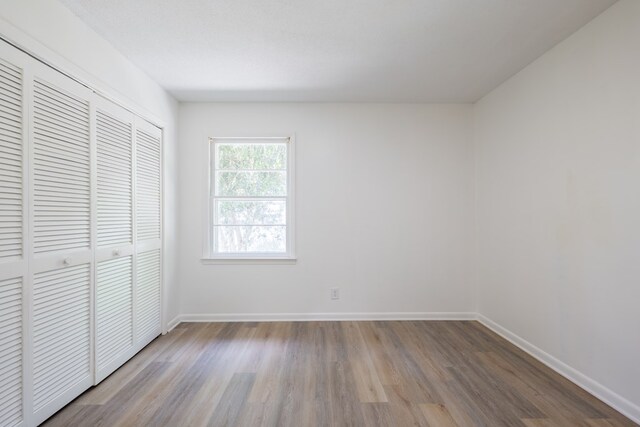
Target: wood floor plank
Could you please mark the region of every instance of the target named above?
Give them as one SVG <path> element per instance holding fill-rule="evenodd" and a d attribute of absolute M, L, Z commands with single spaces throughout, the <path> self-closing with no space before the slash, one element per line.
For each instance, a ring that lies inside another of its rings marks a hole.
<path fill-rule="evenodd" d="M 423 322 L 395 322 L 395 329 L 398 333 L 399 337 L 407 351 L 413 358 L 420 368 L 420 369 L 429 380 L 436 382 L 446 381 L 450 379 L 449 372 L 440 362 L 439 352 L 433 346 L 434 342 L 429 340 L 421 331 L 420 326 Z"/>
<path fill-rule="evenodd" d="M 275 423 L 280 426 L 315 425 L 315 413 L 313 404 L 315 375 L 311 375 L 309 360 L 314 347 L 311 344 L 311 329 L 308 323 L 296 323 L 291 327 L 289 343 L 286 347 L 284 355 L 283 366 L 287 368 L 282 370 L 275 383 L 275 391 L 270 400 L 273 404 Z"/>
<path fill-rule="evenodd" d="M 270 403 L 254 402 L 247 401 L 238 417 L 236 424 L 238 426 L 274 427 L 277 427 L 275 412 L 273 407 L 274 405 Z"/>
<path fill-rule="evenodd" d="M 278 322 L 271 324 L 272 333 L 266 339 L 266 343 L 260 360 L 257 367 L 257 371 L 256 380 L 249 397 L 249 402 L 256 402 L 265 403 L 270 401 L 277 388 L 278 379 L 281 374 L 284 367 L 283 363 L 286 352 L 286 348 L 289 342 L 288 338 L 290 333 L 291 323 Z"/>
<path fill-rule="evenodd" d="M 217 404 L 237 371 L 237 367 L 243 362 L 246 355 L 245 351 L 256 331 L 257 328 L 236 323 L 234 328 L 224 328 L 219 335 L 220 339 L 211 343 L 194 364 L 189 372 L 176 387 L 174 393 L 179 397 L 172 399 L 171 405 L 160 408 L 149 421 L 149 425 L 176 425 L 183 424 L 197 426 L 207 425 Z"/>
<path fill-rule="evenodd" d="M 531 401 L 528 396 L 518 391 L 513 384 L 502 381 L 483 367 L 478 357 L 478 353 L 469 353 L 466 365 L 460 368 L 466 377 L 471 380 L 480 392 L 482 389 L 487 396 L 498 401 L 505 412 L 509 411 L 519 418 L 541 418 L 546 415 L 536 407 Z"/>
<path fill-rule="evenodd" d="M 238 365 L 237 370 L 238 372 L 257 373 L 263 359 L 264 361 L 265 353 L 270 352 L 274 342 L 273 337 L 275 329 L 274 324 L 268 323 L 258 323 L 254 325 L 250 326 L 245 323 L 245 327 L 255 327 L 255 330 L 250 341 L 248 342 L 248 346 L 245 350 L 247 354 L 243 358 L 242 363 Z M 285 337 L 280 337 L 278 340 L 283 341 Z"/>
<path fill-rule="evenodd" d="M 481 417 L 485 420 L 487 425 L 500 426 L 506 427 L 522 425 L 521 419 L 515 414 L 515 410 L 502 401 L 493 394 L 494 390 L 484 390 L 479 383 L 475 380 L 470 372 L 456 368 L 449 368 L 452 374 L 454 383 L 458 384 L 456 397 L 461 400 L 469 400 L 473 402 L 479 410 L 476 412 L 476 416 Z"/>
<path fill-rule="evenodd" d="M 387 351 L 386 346 L 383 340 L 383 336 L 373 322 L 359 322 L 359 329 L 366 344 L 369 354 L 382 385 L 398 385 L 401 381 L 401 375 L 396 365 Z"/>
<path fill-rule="evenodd" d="M 363 415 L 363 421 L 365 426 L 378 427 L 385 427 L 395 425 L 395 421 L 394 419 L 388 403 L 363 403 L 361 407 Z"/>
<path fill-rule="evenodd" d="M 358 426 L 364 425 L 363 416 L 360 407 L 361 403 L 354 398 L 357 394 L 356 388 L 353 379 L 353 374 L 350 365 L 347 361 L 339 361 L 331 364 L 328 372 L 329 376 L 330 389 L 331 425 Z"/>
<path fill-rule="evenodd" d="M 389 406 L 392 417 L 397 426 L 413 426 L 428 427 L 427 421 L 419 405 L 408 399 L 406 394 L 402 390 L 400 386 L 385 386 L 385 391 L 389 401 Z"/>
<path fill-rule="evenodd" d="M 427 422 L 430 427 L 457 427 L 457 423 L 453 419 L 451 415 L 445 405 L 439 404 L 419 404 L 420 407 L 425 417 Z"/>
<path fill-rule="evenodd" d="M 412 352 L 409 348 L 414 348 L 413 344 L 409 344 L 410 338 L 405 332 L 400 322 L 390 322 L 391 326 L 383 330 L 382 333 L 388 340 L 388 346 L 391 350 L 394 359 L 402 366 L 403 374 L 403 378 L 400 385 L 393 388 L 396 392 L 408 391 L 404 395 L 414 403 L 437 403 L 442 401 L 435 386 L 435 380 L 428 378 L 436 373 L 430 373 L 427 366 L 421 366 L 419 361 L 424 360 L 421 355 L 416 352 Z"/>
<path fill-rule="evenodd" d="M 622 424 L 618 421 L 614 419 L 589 419 L 585 420 L 586 424 L 590 427 L 620 427 Z"/>
<path fill-rule="evenodd" d="M 257 332 L 257 328 L 246 324 L 237 330 L 231 339 L 225 340 L 225 346 L 218 348 L 217 352 L 206 359 L 204 368 L 198 372 L 200 385 L 198 389 L 194 389 L 189 401 L 181 406 L 179 411 L 174 412 L 171 417 L 172 422 L 197 426 L 206 425 L 211 416 L 214 409 L 222 397 L 226 388 L 236 373 L 242 373 L 240 369 L 254 350 L 251 345 L 253 338 Z"/>
<path fill-rule="evenodd" d="M 353 371 L 359 400 L 361 403 L 378 402 L 386 402 L 388 401 L 374 365 L 369 354 L 369 350 L 360 332 L 357 322 L 343 322 L 343 328 L 347 344 L 348 358 Z"/>
<path fill-rule="evenodd" d="M 524 424 L 528 427 L 558 427 L 557 421 L 554 421 L 548 418 L 543 418 L 541 419 L 524 419 L 522 420 Z"/>
<path fill-rule="evenodd" d="M 255 373 L 236 373 L 229 382 L 208 423 L 208 427 L 226 427 L 235 425 L 246 402 L 247 398 L 255 380 Z"/>
<path fill-rule="evenodd" d="M 483 425 L 478 419 L 477 407 L 471 402 L 460 399 L 460 395 L 454 391 L 457 385 L 452 379 L 443 383 L 437 383 L 436 386 L 438 393 L 442 400 L 442 404 L 447 408 L 449 413 L 458 426 L 466 426 Z"/>
<path fill-rule="evenodd" d="M 46 426 L 98 427 L 145 426 L 163 427 L 188 426 L 263 426 L 267 427 L 348 426 L 360 427 L 379 426 L 433 426 L 624 427 L 637 426 L 621 414 L 478 323 L 471 321 L 392 321 L 388 322 L 299 322 L 183 323 L 166 336 L 160 337 L 96 387 L 91 389 L 45 422 Z"/>

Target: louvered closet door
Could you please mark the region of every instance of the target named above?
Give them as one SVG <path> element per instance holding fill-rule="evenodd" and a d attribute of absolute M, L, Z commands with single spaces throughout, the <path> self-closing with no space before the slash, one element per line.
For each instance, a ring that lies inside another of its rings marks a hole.
<path fill-rule="evenodd" d="M 134 292 L 133 255 L 133 154 L 134 116 L 125 110 L 105 100 L 98 100 L 96 111 L 97 170 L 97 200 L 96 301 L 96 384 L 116 369 L 134 354 L 133 305 Z"/>
<path fill-rule="evenodd" d="M 35 64 L 31 103 L 31 224 L 32 257 L 30 261 L 33 278 L 32 302 L 33 306 L 32 344 L 33 348 L 33 371 L 31 382 L 35 422 L 42 421 L 73 399 L 92 384 L 92 294 L 93 290 L 91 212 L 92 151 L 91 136 L 91 110 L 89 102 L 93 95 L 88 89 L 40 64 Z"/>
<path fill-rule="evenodd" d="M 136 209 L 135 213 L 136 255 L 135 278 L 136 276 L 135 321 L 136 341 L 138 346 L 143 346 L 161 333 L 161 284 L 162 280 L 161 243 L 161 201 L 162 188 L 161 169 L 162 157 L 161 130 L 138 118 L 136 122 L 135 162 L 136 168 L 135 189 Z"/>
<path fill-rule="evenodd" d="M 24 369 L 25 365 L 25 329 L 23 320 L 27 315 L 24 292 L 27 281 L 27 264 L 25 259 L 26 245 L 26 223 L 24 215 L 26 211 L 26 170 L 25 166 L 26 140 L 25 64 L 28 59 L 1 41 L 0 46 L 0 426 L 14 426 L 23 424 L 25 417 L 24 391 L 25 385 Z"/>

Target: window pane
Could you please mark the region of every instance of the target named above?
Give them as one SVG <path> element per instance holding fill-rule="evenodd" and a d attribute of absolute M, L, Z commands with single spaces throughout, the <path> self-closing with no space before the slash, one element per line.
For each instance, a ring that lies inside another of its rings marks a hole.
<path fill-rule="evenodd" d="M 282 170 L 286 169 L 287 161 L 287 145 L 282 143 L 217 143 L 217 162 L 216 169 L 257 169 Z"/>
<path fill-rule="evenodd" d="M 286 226 L 215 226 L 216 230 L 217 250 L 220 253 L 248 253 L 252 252 L 265 253 L 286 253 Z"/>
<path fill-rule="evenodd" d="M 280 201 L 234 201 L 225 200 L 216 202 L 217 225 L 286 225 L 286 203 L 284 200 Z"/>
<path fill-rule="evenodd" d="M 287 196 L 286 172 L 216 172 L 216 183 L 215 187 L 217 196 Z"/>

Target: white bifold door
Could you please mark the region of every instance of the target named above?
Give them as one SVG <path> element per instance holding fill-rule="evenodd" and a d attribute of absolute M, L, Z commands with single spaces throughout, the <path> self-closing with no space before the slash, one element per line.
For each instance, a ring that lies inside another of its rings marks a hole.
<path fill-rule="evenodd" d="M 91 185 L 92 171 L 90 100 L 93 94 L 90 90 L 36 62 L 31 68 L 33 72 L 30 101 L 31 123 L 29 127 L 31 145 L 30 166 L 30 240 L 32 248 L 29 259 L 32 283 L 31 296 L 31 337 L 33 407 L 36 421 L 41 421 L 50 415 L 52 409 L 65 404 L 93 383 L 92 350 L 92 316 L 93 262 L 91 217 L 92 199 Z"/>
<path fill-rule="evenodd" d="M 103 98 L 85 86 L 57 72 L 5 43 L 0 41 L 0 426 L 30 426 L 39 424 L 91 386 L 100 382 L 161 333 L 161 130 L 127 110 Z"/>
<path fill-rule="evenodd" d="M 96 382 L 100 381 L 147 344 L 160 333 L 160 288 L 161 268 L 160 264 L 161 160 L 160 130 L 129 112 L 105 100 L 100 100 L 96 105 L 97 162 L 96 215 L 97 230 L 96 269 L 96 357 L 97 370 Z"/>
<path fill-rule="evenodd" d="M 27 283 L 29 279 L 26 260 L 27 246 L 27 208 L 26 185 L 27 181 L 26 162 L 26 125 L 27 110 L 25 98 L 25 58 L 14 51 L 3 47 L 0 59 L 0 425 L 4 426 L 23 425 L 25 408 L 25 382 L 24 367 L 27 356 L 25 349 Z"/>
<path fill-rule="evenodd" d="M 145 345 L 160 333 L 161 313 L 161 210 L 162 201 L 161 168 L 161 130 L 145 121 L 139 120 L 137 124 L 135 140 L 135 163 L 136 175 L 135 184 L 136 204 L 135 215 L 136 219 L 135 234 L 136 243 L 135 248 L 135 299 L 136 303 L 135 332 L 136 339 L 139 345 Z"/>
<path fill-rule="evenodd" d="M 134 290 L 133 267 L 133 154 L 134 116 L 109 102 L 100 100 L 96 106 L 96 130 L 97 148 L 96 211 L 97 237 L 96 260 L 96 353 L 97 375 L 96 381 L 100 381 L 129 358 L 134 345 L 133 324 L 133 306 Z"/>

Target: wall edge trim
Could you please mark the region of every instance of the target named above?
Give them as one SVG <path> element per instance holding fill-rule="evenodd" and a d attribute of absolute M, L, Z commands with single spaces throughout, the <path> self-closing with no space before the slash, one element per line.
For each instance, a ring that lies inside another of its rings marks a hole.
<path fill-rule="evenodd" d="M 175 318 L 168 322 L 167 327 L 166 325 L 166 330 L 165 334 L 170 332 L 177 326 L 181 323 L 181 316 L 179 315 L 175 317 Z"/>

